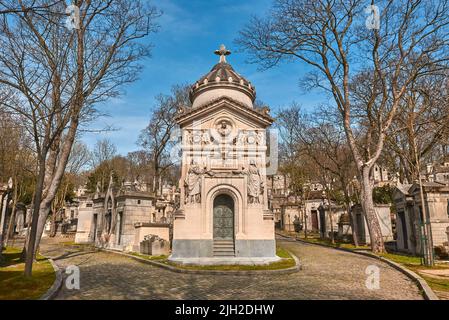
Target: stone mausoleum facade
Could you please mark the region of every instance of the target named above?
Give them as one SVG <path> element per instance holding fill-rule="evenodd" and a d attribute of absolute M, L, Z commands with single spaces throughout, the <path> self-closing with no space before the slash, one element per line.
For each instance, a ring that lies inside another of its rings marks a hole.
<path fill-rule="evenodd" d="M 423 249 L 422 244 L 424 222 L 429 223 L 432 245 L 435 247 L 441 246 L 449 248 L 449 183 L 442 181 L 426 181 L 422 183 L 425 211 L 423 208 L 419 184 L 399 184 L 394 193 L 394 199 L 396 207 L 397 223 L 397 249 L 406 252 L 417 255 L 422 254 Z"/>
<path fill-rule="evenodd" d="M 192 108 L 182 108 L 176 118 L 182 133 L 182 141 L 181 146 L 182 160 L 180 185 L 181 189 L 181 205 L 174 215 L 173 239 L 171 260 L 183 263 L 214 264 L 247 264 L 268 263 L 279 259 L 276 255 L 276 250 L 273 214 L 268 208 L 266 181 L 267 153 L 266 130 L 273 122 L 268 108 L 255 108 L 253 104 L 256 94 L 255 89 L 250 82 L 236 72 L 225 58 L 231 53 L 222 46 L 215 53 L 220 56 L 219 62 L 204 76 L 193 85 L 190 92 Z"/>
<path fill-rule="evenodd" d="M 77 228 L 75 238 L 75 243 L 89 243 L 99 247 L 125 251 L 141 251 L 141 243 L 147 236 L 157 236 L 169 244 L 170 238 L 172 212 L 175 205 L 173 201 L 155 195 L 147 190 L 146 185 L 137 181 L 133 182 L 125 182 L 118 186 L 113 182 L 112 175 L 106 192 L 101 192 L 98 187 L 94 194 L 86 195 L 79 197 Z"/>

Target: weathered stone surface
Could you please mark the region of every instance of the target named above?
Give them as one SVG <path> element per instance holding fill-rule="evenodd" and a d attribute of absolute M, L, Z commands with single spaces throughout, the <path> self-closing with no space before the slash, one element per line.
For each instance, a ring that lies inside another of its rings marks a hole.
<path fill-rule="evenodd" d="M 173 228 L 173 242 L 171 259 L 187 262 L 205 257 L 209 261 L 216 261 L 210 258 L 227 256 L 239 258 L 256 257 L 275 259 L 274 232 L 273 215 L 268 207 L 266 181 L 267 128 L 275 121 L 269 116 L 267 107 L 263 111 L 253 106 L 255 91 L 249 82 L 234 72 L 230 64 L 224 63 L 222 55 L 218 64 L 213 67 L 212 71 L 202 78 L 191 88 L 190 95 L 192 107 L 185 109 L 174 118 L 182 133 L 181 151 L 182 155 L 180 186 L 180 203 L 179 214 L 174 215 Z"/>
<path fill-rule="evenodd" d="M 124 256 L 106 252 L 77 249 L 50 243 L 46 240 L 42 245 L 42 250 L 48 255 L 52 256 L 60 267 L 76 264 L 80 267 L 80 290 L 69 290 L 64 287 L 55 299 L 256 299 L 423 299 L 414 283 L 400 272 L 384 263 L 365 257 L 322 247 L 278 240 L 280 244 L 290 250 L 301 259 L 303 270 L 290 275 L 226 276 L 178 274 L 133 260 Z M 377 265 L 380 269 L 380 290 L 368 290 L 365 285 L 366 276 L 365 270 L 368 265 Z"/>
<path fill-rule="evenodd" d="M 168 255 L 170 250 L 169 246 L 169 242 L 163 239 L 156 235 L 150 235 L 152 234 L 145 236 L 144 240 L 140 243 L 140 252 L 143 254 L 151 255 L 155 256 L 162 255 Z"/>

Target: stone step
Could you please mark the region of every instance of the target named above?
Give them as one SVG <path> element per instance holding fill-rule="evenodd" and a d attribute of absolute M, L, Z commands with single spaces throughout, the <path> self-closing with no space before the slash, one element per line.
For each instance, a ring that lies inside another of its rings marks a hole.
<path fill-rule="evenodd" d="M 233 249 L 234 245 L 235 244 L 231 243 L 227 244 L 229 243 L 224 243 L 222 244 L 214 244 L 214 247 L 232 247 Z"/>
<path fill-rule="evenodd" d="M 216 252 L 234 252 L 234 248 L 213 248 L 213 251 Z"/>
<path fill-rule="evenodd" d="M 234 242 L 233 240 L 214 240 L 213 245 L 213 255 L 216 257 L 235 257 Z"/>

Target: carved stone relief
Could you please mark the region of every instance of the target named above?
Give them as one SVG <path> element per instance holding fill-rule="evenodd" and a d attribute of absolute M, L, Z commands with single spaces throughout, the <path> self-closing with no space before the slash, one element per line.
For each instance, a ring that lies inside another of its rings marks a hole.
<path fill-rule="evenodd" d="M 201 179 L 204 174 L 207 174 L 211 176 L 214 174 L 212 171 L 208 171 L 205 167 L 201 166 L 196 162 L 192 161 L 184 181 L 185 193 L 185 203 L 201 203 Z"/>
<path fill-rule="evenodd" d="M 247 176 L 247 183 L 248 181 L 247 189 L 248 203 L 252 204 L 261 203 L 260 198 L 264 191 L 264 180 L 254 160 L 251 160 L 248 169 L 243 168 L 239 171 L 234 171 L 235 174 L 242 174 Z"/>

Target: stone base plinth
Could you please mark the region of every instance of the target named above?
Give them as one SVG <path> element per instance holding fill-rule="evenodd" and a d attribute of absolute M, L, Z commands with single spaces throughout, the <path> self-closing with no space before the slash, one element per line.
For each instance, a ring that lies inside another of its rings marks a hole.
<path fill-rule="evenodd" d="M 276 244 L 274 239 L 236 239 L 234 244 L 235 246 L 235 258 L 242 258 L 271 259 L 276 257 Z M 175 259 L 182 258 L 215 258 L 213 255 L 213 239 L 173 239 L 172 253 L 171 257 Z"/>
<path fill-rule="evenodd" d="M 275 262 L 282 260 L 279 256 L 272 257 L 262 257 L 258 258 L 250 257 L 214 257 L 192 258 L 175 258 L 171 256 L 167 260 L 177 263 L 185 265 L 266 265 Z"/>

